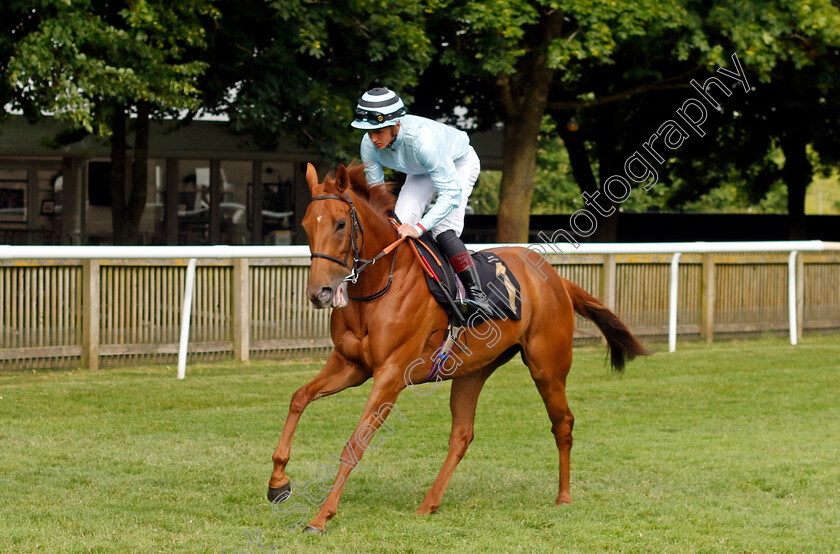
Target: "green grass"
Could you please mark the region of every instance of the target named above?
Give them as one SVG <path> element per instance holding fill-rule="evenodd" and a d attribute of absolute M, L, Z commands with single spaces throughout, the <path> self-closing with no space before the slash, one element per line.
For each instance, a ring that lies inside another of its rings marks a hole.
<path fill-rule="evenodd" d="M 378 451 L 368 452 L 351 478 L 327 536 L 311 536 L 283 528 L 292 519 L 275 517 L 264 497 L 273 453 L 292 392 L 316 373 L 319 363 L 219 363 L 189 366 L 186 381 L 177 382 L 174 367 L 152 366 L 100 371 L 41 371 L 0 375 L 0 552 L 232 552 L 247 546 L 245 531 L 263 530 L 263 543 L 279 551 L 452 552 L 646 551 L 661 552 L 823 552 L 840 550 L 838 493 L 840 489 L 840 340 L 837 336 L 807 337 L 796 347 L 774 339 L 706 345 L 681 343 L 676 354 L 661 353 L 631 364 L 622 378 L 604 368 L 602 349 L 579 349 L 568 383 L 570 403 L 576 417 L 572 467 L 572 506 L 553 507 L 557 491 L 557 453 L 544 408 L 525 367 L 512 361 L 490 379 L 479 404 L 475 440 L 455 474 L 438 513 L 426 518 L 413 515 L 445 457 L 448 437 L 448 384 L 427 398 L 404 392 L 398 405 L 408 420 L 388 419 L 394 428 Z M 340 452 L 361 412 L 370 384 L 311 404 L 297 432 L 288 474 L 297 481 L 314 479 L 318 468 Z"/>

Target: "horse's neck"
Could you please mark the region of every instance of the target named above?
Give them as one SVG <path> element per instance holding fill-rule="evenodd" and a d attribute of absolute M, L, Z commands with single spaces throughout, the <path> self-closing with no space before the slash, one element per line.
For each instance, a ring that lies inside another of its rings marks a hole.
<path fill-rule="evenodd" d="M 373 211 L 369 205 L 364 204 L 357 207 L 358 216 L 364 239 L 360 237 L 361 247 L 361 256 L 367 259 L 371 259 L 398 238 L 393 226 L 388 220 Z"/>
<path fill-rule="evenodd" d="M 361 245 L 360 256 L 368 260 L 372 259 L 379 254 L 388 246 L 399 238 L 392 223 L 384 217 L 378 214 L 367 204 L 357 207 L 359 222 L 363 230 L 364 238 L 360 240 Z M 360 276 L 359 282 L 360 288 L 364 289 L 364 294 L 371 294 L 386 286 L 391 277 L 392 259 L 391 256 L 397 256 L 402 251 L 407 251 L 410 247 L 404 242 L 388 255 L 384 256 L 380 261 L 367 267 Z M 400 256 L 400 259 L 393 260 L 393 267 L 395 273 L 403 265 L 411 265 L 415 261 L 413 256 Z"/>

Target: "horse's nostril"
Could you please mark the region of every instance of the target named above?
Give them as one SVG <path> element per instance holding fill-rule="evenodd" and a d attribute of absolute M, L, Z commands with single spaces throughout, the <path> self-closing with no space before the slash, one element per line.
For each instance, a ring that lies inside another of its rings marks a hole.
<path fill-rule="evenodd" d="M 334 290 L 330 287 L 322 287 L 319 293 L 318 294 L 318 298 L 322 300 L 326 300 L 332 297 L 333 291 Z"/>

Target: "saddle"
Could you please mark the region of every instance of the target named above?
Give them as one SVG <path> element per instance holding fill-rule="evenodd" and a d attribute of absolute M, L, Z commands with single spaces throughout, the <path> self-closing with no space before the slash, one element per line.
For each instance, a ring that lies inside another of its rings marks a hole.
<path fill-rule="evenodd" d="M 411 243 L 425 269 L 424 273 L 430 292 L 447 313 L 450 319 L 473 321 L 477 324 L 484 322 L 482 318 L 472 316 L 477 310 L 465 303 L 466 294 L 463 285 L 446 257 L 441 251 L 436 241 L 429 233 L 425 233 L 417 240 L 420 244 Z M 517 320 L 521 319 L 521 301 L 520 286 L 516 278 L 502 259 L 490 252 L 474 252 L 472 257 L 478 271 L 483 290 L 494 310 L 493 319 L 508 319 Z"/>

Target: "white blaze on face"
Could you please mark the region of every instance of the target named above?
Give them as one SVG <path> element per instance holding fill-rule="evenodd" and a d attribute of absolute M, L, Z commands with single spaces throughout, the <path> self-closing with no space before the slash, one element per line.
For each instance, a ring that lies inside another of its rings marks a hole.
<path fill-rule="evenodd" d="M 316 219 L 317 222 L 320 222 L 322 218 L 322 216 L 318 216 Z"/>

